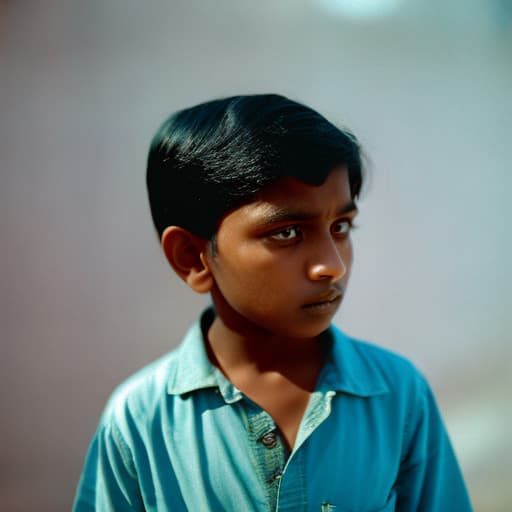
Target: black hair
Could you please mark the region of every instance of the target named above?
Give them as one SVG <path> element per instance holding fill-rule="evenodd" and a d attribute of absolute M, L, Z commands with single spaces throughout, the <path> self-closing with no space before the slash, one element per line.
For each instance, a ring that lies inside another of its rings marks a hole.
<path fill-rule="evenodd" d="M 177 112 L 165 121 L 152 140 L 147 164 L 147 184 L 152 217 L 159 237 L 170 224 L 180 226 L 203 238 L 212 239 L 223 216 L 231 210 L 251 201 L 263 187 L 285 176 L 292 177 L 311 185 L 321 185 L 333 169 L 343 163 L 347 168 L 352 198 L 358 197 L 363 181 L 360 145 L 354 135 L 335 126 L 314 110 L 280 95 L 266 94 L 229 97 L 204 103 Z"/>

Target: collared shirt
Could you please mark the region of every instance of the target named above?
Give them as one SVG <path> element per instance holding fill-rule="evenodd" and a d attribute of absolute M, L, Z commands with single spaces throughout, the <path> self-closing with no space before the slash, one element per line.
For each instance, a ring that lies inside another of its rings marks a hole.
<path fill-rule="evenodd" d="M 73 511 L 186 511 L 373 512 L 402 511 L 464 512 L 472 510 L 464 482 L 432 393 L 426 381 L 407 360 L 381 348 L 350 338 L 332 325 L 325 334 L 329 349 L 327 358 L 301 423 L 293 450 L 289 454 L 271 416 L 244 395 L 208 360 L 203 335 L 213 319 L 213 310 L 207 310 L 200 321 L 193 326 L 177 349 L 136 374 L 119 387 L 110 399 L 91 444 L 75 499 Z"/>

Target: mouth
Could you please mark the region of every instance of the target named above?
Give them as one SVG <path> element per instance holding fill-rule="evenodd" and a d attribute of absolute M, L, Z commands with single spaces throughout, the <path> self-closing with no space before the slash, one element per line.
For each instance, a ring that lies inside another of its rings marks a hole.
<path fill-rule="evenodd" d="M 341 292 L 336 292 L 328 295 L 316 301 L 305 304 L 302 307 L 302 309 L 310 311 L 329 311 L 333 308 L 337 308 L 341 302 L 343 295 Z"/>

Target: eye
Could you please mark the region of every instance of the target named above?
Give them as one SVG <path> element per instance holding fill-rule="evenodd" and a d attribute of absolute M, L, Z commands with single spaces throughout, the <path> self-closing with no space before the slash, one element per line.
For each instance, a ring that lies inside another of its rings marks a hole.
<path fill-rule="evenodd" d="M 352 224 L 351 221 L 347 219 L 342 219 L 344 220 L 339 220 L 334 223 L 332 227 L 332 232 L 336 235 L 341 236 L 347 236 L 352 228 Z"/>
<path fill-rule="evenodd" d="M 301 236 L 301 232 L 299 227 L 295 226 L 290 226 L 292 227 L 287 227 L 281 230 L 270 235 L 270 238 L 277 241 L 292 241 L 297 239 Z"/>

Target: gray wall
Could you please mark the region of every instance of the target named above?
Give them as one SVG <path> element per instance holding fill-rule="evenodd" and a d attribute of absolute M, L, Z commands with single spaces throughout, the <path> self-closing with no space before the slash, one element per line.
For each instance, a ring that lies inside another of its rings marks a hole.
<path fill-rule="evenodd" d="M 349 295 L 335 321 L 346 330 L 407 355 L 429 377 L 446 419 L 478 511 L 512 510 L 511 374 L 511 279 L 510 200 L 510 147 L 512 128 L 511 14 L 503 0 L 403 1 L 398 11 L 382 18 L 350 19 L 321 8 L 327 3 L 313 0 L 250 1 L 74 1 L 20 2 L 0 1 L 0 229 L 1 338 L 0 509 L 18 511 L 68 511 L 89 441 L 110 391 L 136 369 L 173 347 L 205 302 L 181 285 L 166 265 L 152 229 L 143 185 L 147 145 L 157 126 L 171 111 L 204 100 L 235 93 L 278 91 L 308 104 L 357 132 L 371 159 L 371 182 L 361 203 L 360 229 L 355 233 L 356 261 Z"/>

